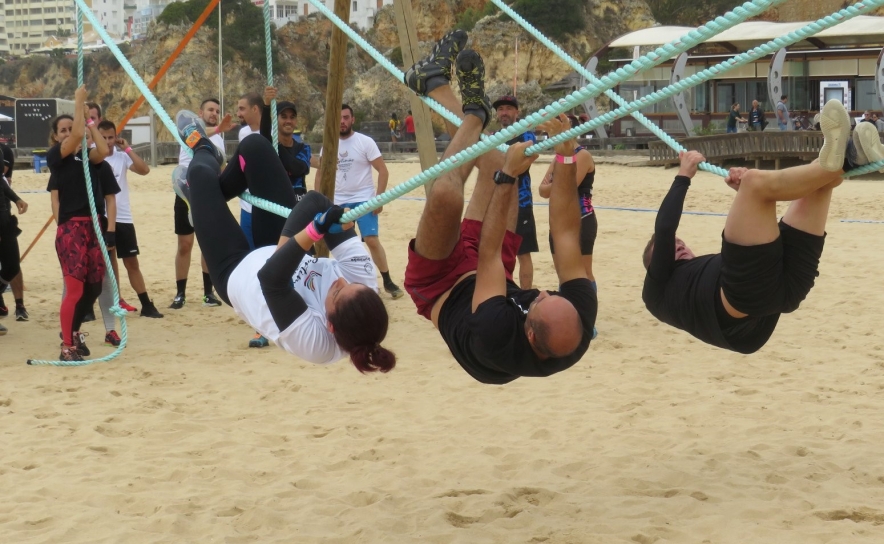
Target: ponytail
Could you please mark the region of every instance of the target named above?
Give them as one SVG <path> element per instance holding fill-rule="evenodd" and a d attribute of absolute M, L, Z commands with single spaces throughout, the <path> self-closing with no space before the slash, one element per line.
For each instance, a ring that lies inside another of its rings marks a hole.
<path fill-rule="evenodd" d="M 380 345 L 387 333 L 389 318 L 386 308 L 378 293 L 364 286 L 341 303 L 334 313 L 330 313 L 327 317 L 333 328 L 335 340 L 340 347 L 349 353 L 352 363 L 362 373 L 379 371 L 385 373 L 393 369 L 396 363 L 395 354 Z"/>

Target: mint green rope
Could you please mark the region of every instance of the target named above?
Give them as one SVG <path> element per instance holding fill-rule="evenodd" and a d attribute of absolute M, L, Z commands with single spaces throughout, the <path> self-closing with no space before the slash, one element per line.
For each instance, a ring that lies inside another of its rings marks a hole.
<path fill-rule="evenodd" d="M 373 58 L 376 62 L 390 73 L 397 81 L 403 82 L 405 74 L 396 66 L 345 22 L 336 15 L 333 11 L 329 10 L 321 0 L 307 0 L 321 13 L 325 16 L 350 38 L 354 43 L 360 47 Z M 462 122 L 460 118 L 430 97 L 417 95 L 423 102 L 450 123 L 456 126 L 460 126 Z M 505 143 L 497 147 L 501 152 L 505 152 L 508 147 Z M 483 140 L 488 136 L 482 135 Z"/>
<path fill-rule="evenodd" d="M 269 1 L 265 0 L 263 6 L 264 27 L 265 35 L 265 46 L 267 73 L 267 86 L 273 86 L 272 46 L 271 43 L 271 27 L 270 23 L 272 15 Z M 272 128 L 272 141 L 274 148 L 278 153 L 279 146 L 278 135 L 277 102 L 275 98 L 271 100 L 270 108 Z"/>
<path fill-rule="evenodd" d="M 602 115 L 597 118 L 526 149 L 525 154 L 533 154 L 553 147 L 559 143 L 575 137 L 608 122 L 658 102 L 686 89 L 713 78 L 719 74 L 762 57 L 826 29 L 871 11 L 884 4 L 884 0 L 864 0 L 839 11 L 810 23 L 802 28 L 775 39 L 691 76 L 617 109 Z M 867 173 L 884 168 L 884 160 L 847 172 L 843 177 L 850 177 Z M 588 87 L 598 87 L 596 84 Z M 600 80 L 605 81 L 606 77 Z"/>
<path fill-rule="evenodd" d="M 98 362 L 108 362 L 121 354 L 127 343 L 127 331 L 126 316 L 128 312 L 119 306 L 119 293 L 117 280 L 113 272 L 112 265 L 102 233 L 95 203 L 90 170 L 89 151 L 85 135 L 82 141 L 82 160 L 93 228 L 100 245 L 108 274 L 110 278 L 114 294 L 114 305 L 108 310 L 121 319 L 121 344 L 110 354 L 101 358 L 77 361 L 27 360 L 28 365 L 74 366 L 83 366 Z M 83 6 L 77 9 L 77 45 L 78 49 L 77 72 L 78 88 L 84 84 L 83 22 Z"/>
<path fill-rule="evenodd" d="M 590 84 L 576 91 L 488 138 L 473 145 L 441 162 L 418 175 L 369 200 L 344 215 L 340 221 L 348 222 L 392 201 L 446 172 L 485 153 L 493 147 L 508 140 L 530 128 L 564 112 L 631 77 L 637 73 L 654 67 L 671 57 L 683 52 L 750 17 L 757 15 L 772 5 L 775 0 L 753 0 L 689 32 L 682 37 L 660 47 L 625 66 L 601 78 L 599 84 Z M 526 149 L 526 154 L 533 154 L 552 147 L 548 139 L 541 144 L 534 145 Z M 579 132 L 572 128 L 567 139 L 574 138 Z M 620 113 L 617 117 L 623 116 L 627 113 Z"/>
<path fill-rule="evenodd" d="M 508 6 L 501 0 L 491 0 L 494 4 L 526 30 L 536 39 L 558 56 L 580 75 L 590 82 L 597 84 L 601 83 L 599 79 L 582 65 L 570 56 L 556 44 L 540 32 L 526 20 Z M 631 112 L 632 117 L 648 129 L 655 135 L 677 152 L 686 150 L 678 142 L 640 112 Z M 726 177 L 728 171 L 704 161 L 699 165 L 700 169 Z M 614 92 L 610 89 L 604 91 L 605 95 L 619 105 L 626 106 L 628 102 Z M 774 0 L 774 5 L 780 3 L 786 0 Z"/>

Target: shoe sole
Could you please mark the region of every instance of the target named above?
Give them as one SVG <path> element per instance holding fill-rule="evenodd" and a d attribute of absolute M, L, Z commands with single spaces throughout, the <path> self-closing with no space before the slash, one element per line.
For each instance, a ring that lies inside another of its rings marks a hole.
<path fill-rule="evenodd" d="M 26 317 L 21 317 L 17 316 L 16 319 L 16 321 L 21 322 L 28 322 L 30 318 Z"/>
<path fill-rule="evenodd" d="M 862 123 L 854 130 L 854 144 L 857 149 L 858 155 L 861 149 L 866 159 L 866 164 L 884 160 L 884 145 L 881 144 L 880 138 L 876 128 L 869 123 Z"/>
<path fill-rule="evenodd" d="M 850 119 L 844 106 L 838 100 L 831 100 L 825 104 L 820 116 L 821 130 L 824 134 L 825 140 L 819 154 L 820 165 L 825 171 L 835 172 L 843 170 L 847 144 L 850 133 Z"/>
<path fill-rule="evenodd" d="M 395 290 L 397 291 L 387 291 L 387 293 L 391 295 L 391 297 L 395 300 L 403 297 L 404 293 L 400 290 Z"/>

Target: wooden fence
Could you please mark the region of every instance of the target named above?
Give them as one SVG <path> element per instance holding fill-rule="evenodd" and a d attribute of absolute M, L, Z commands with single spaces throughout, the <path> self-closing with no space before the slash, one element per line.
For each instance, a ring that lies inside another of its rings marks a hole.
<path fill-rule="evenodd" d="M 799 131 L 781 132 L 772 131 L 768 132 L 750 132 L 681 138 L 676 140 L 687 149 L 700 151 L 708 161 L 715 163 L 730 159 L 754 160 L 757 169 L 762 160 L 775 160 L 775 169 L 779 169 L 781 159 L 796 159 L 811 161 L 816 158 L 824 140 L 822 133 L 818 131 Z M 649 164 L 666 166 L 677 165 L 679 160 L 676 152 L 660 140 L 649 143 L 650 160 Z"/>

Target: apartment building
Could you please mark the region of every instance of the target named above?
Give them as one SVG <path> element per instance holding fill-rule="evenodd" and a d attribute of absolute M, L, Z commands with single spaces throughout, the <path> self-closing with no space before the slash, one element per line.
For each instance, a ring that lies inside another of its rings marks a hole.
<path fill-rule="evenodd" d="M 351 8 L 349 22 L 361 30 L 366 30 L 372 28 L 374 24 L 377 11 L 384 6 L 393 4 L 393 0 L 351 0 Z M 306 16 L 318 11 L 308 0 L 298 0 L 298 16 Z M 334 0 L 324 0 L 325 6 L 332 11 L 334 10 Z"/>
<path fill-rule="evenodd" d="M 22 55 L 41 47 L 43 43 L 53 36 L 75 33 L 75 16 L 74 3 L 70 0 L 5 0 L 4 8 L 5 32 L 8 42 L 9 53 L 13 55 Z M 94 0 L 86 0 L 87 4 L 91 5 Z"/>
<path fill-rule="evenodd" d="M 145 34 L 149 24 L 157 18 L 161 14 L 168 4 L 177 0 L 138 0 L 133 17 L 132 27 L 131 29 L 133 38 L 138 38 Z"/>

